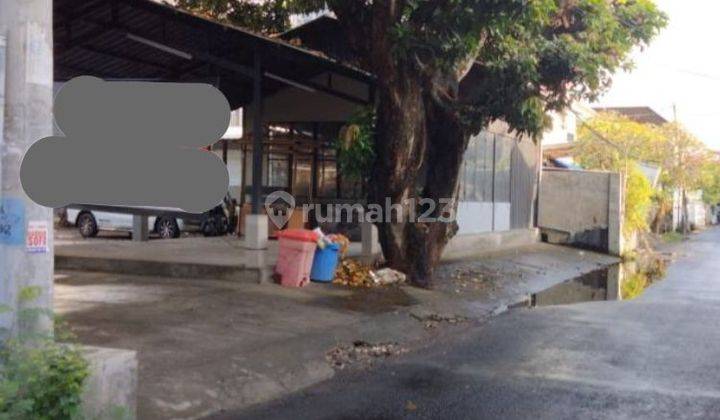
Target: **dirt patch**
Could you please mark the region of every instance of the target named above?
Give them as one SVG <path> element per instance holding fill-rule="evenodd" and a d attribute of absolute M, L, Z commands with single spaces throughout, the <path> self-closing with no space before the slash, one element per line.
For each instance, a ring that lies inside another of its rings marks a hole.
<path fill-rule="evenodd" d="M 496 289 L 498 281 L 507 274 L 501 271 L 478 265 L 470 264 L 463 266 L 448 267 L 440 272 L 436 277 L 439 287 L 448 291 L 457 293 L 468 292 L 490 292 Z"/>
<path fill-rule="evenodd" d="M 326 353 L 326 359 L 333 368 L 341 370 L 350 367 L 368 367 L 378 360 L 407 353 L 408 350 L 404 348 L 397 343 L 378 343 L 374 344 L 359 340 L 347 345 L 340 345 L 332 349 Z"/>
<path fill-rule="evenodd" d="M 466 317 L 454 315 L 444 315 L 434 313 L 425 315 L 410 314 L 413 318 L 423 323 L 426 329 L 434 329 L 443 324 L 455 325 L 467 322 L 470 320 Z"/>

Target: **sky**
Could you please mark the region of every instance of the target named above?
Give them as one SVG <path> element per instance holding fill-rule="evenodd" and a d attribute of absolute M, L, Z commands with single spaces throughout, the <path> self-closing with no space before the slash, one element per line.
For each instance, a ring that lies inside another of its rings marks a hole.
<path fill-rule="evenodd" d="M 720 150 L 720 59 L 718 44 L 720 40 L 720 0 L 655 0 L 658 7 L 670 16 L 669 24 L 646 50 L 634 52 L 635 69 L 629 73 L 618 73 L 614 78 L 613 87 L 594 105 L 609 106 L 649 106 L 669 120 L 673 119 L 673 104 L 676 104 L 678 120 L 712 149 Z"/>

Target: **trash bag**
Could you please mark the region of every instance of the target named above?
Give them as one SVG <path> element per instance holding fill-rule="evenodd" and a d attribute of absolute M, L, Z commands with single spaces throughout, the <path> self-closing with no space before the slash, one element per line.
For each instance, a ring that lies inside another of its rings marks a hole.
<path fill-rule="evenodd" d="M 384 285 L 400 284 L 406 282 L 406 275 L 403 273 L 393 269 L 389 268 L 384 268 L 374 272 L 370 272 L 370 276 L 372 277 L 374 284 L 386 286 Z"/>

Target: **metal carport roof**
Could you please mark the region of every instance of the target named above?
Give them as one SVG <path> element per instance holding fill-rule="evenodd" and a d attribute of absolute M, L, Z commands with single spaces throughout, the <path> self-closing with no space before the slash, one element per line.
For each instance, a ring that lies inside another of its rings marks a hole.
<path fill-rule="evenodd" d="M 106 79 L 125 79 L 182 82 L 202 81 L 215 84 L 227 97 L 233 109 L 251 104 L 253 95 L 253 63 L 255 52 L 261 56 L 263 76 L 262 89 L 265 96 L 288 86 L 299 87 L 306 90 L 323 92 L 355 103 L 367 103 L 369 98 L 356 97 L 335 90 L 329 85 L 310 80 L 322 73 L 333 73 L 371 84 L 374 80 L 371 74 L 323 55 L 319 52 L 295 46 L 285 41 L 260 35 L 247 30 L 220 23 L 179 10 L 172 6 L 148 0 L 54 0 L 54 46 L 55 80 L 61 81 L 82 75 L 92 75 Z"/>

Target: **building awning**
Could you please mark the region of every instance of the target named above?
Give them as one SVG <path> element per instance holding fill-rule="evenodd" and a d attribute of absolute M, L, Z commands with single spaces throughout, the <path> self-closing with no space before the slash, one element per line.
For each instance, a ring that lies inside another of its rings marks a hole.
<path fill-rule="evenodd" d="M 371 74 L 318 52 L 293 45 L 283 40 L 264 36 L 244 29 L 220 23 L 179 10 L 172 6 L 148 0 L 54 0 L 55 80 L 64 81 L 80 75 L 91 75 L 110 80 L 149 80 L 175 82 L 204 82 L 214 84 L 226 95 L 233 109 L 250 104 L 253 96 L 253 66 L 255 54 L 261 55 L 263 72 L 262 89 L 265 97 L 289 86 L 297 87 L 309 91 L 318 91 L 357 103 L 368 103 L 369 97 L 357 97 L 335 90 L 330 83 L 317 82 L 317 76 L 324 74 L 337 74 L 372 85 L 374 79 Z"/>

